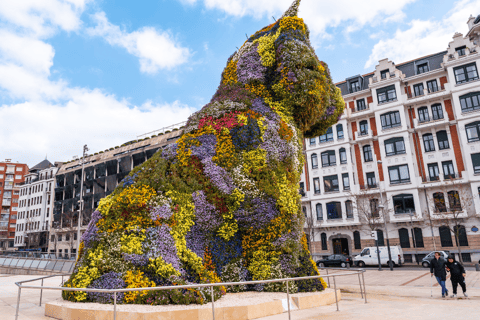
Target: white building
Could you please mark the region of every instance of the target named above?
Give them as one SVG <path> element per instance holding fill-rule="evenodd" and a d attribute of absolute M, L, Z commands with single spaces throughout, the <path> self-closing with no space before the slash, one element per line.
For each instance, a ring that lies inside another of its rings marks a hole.
<path fill-rule="evenodd" d="M 48 236 L 52 221 L 54 197 L 52 193 L 54 189 L 55 176 L 58 169 L 46 159 L 29 170 L 29 173 L 25 175 L 25 183 L 20 189 L 19 206 L 18 211 L 14 245 L 20 250 L 34 250 L 47 252 L 48 244 Z"/>
<path fill-rule="evenodd" d="M 315 255 L 322 256 L 337 253 L 357 254 L 365 246 L 374 245 L 371 229 L 380 230 L 380 244 L 384 243 L 385 232 L 383 216 L 379 210 L 382 192 L 388 236 L 391 245 L 402 245 L 407 261 L 414 260 L 415 255 L 420 259 L 435 248 L 457 253 L 455 234 L 459 236 L 458 240 L 464 261 L 478 261 L 480 257 L 480 131 L 480 83 L 478 69 L 480 65 L 480 17 L 468 19 L 469 31 L 467 35 L 455 34 L 446 51 L 398 64 L 386 59 L 380 61 L 373 72 L 351 77 L 338 84 L 346 104 L 346 109 L 338 124 L 329 129 L 325 135 L 304 141 L 307 163 L 300 188 L 304 188 L 303 209 L 311 223 L 307 226 Z M 359 199 L 369 199 L 368 211 Z M 380 216 L 371 223 L 372 213 Z"/>

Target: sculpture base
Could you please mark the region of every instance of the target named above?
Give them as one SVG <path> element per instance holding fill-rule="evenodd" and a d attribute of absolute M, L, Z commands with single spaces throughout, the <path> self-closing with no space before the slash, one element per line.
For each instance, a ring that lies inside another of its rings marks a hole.
<path fill-rule="evenodd" d="M 287 312 L 288 305 L 285 293 L 256 292 L 244 292 L 240 293 L 229 293 L 215 303 L 215 320 L 222 320 L 238 319 L 240 320 L 255 319 Z M 148 320 L 152 319 L 173 320 L 179 319 L 200 320 L 212 320 L 212 307 L 209 303 L 204 305 L 171 305 L 161 306 L 139 305 L 117 305 L 116 320 Z M 107 305 L 95 303 L 76 303 L 62 300 L 49 303 L 45 305 L 45 316 L 63 320 L 109 320 L 113 319 L 113 305 Z M 336 303 L 334 289 L 327 289 L 321 292 L 290 294 L 290 306 L 291 310 L 307 309 Z M 341 292 L 337 290 L 338 301 L 341 299 Z"/>

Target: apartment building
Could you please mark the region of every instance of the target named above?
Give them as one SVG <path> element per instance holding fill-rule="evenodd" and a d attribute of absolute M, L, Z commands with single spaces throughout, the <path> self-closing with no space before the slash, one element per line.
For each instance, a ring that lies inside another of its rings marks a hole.
<path fill-rule="evenodd" d="M 480 261 L 480 82 L 479 78 L 480 56 L 480 17 L 468 19 L 469 32 L 466 36 L 456 33 L 445 51 L 398 64 L 386 59 L 381 60 L 371 73 L 351 77 L 338 84 L 346 104 L 346 109 L 338 124 L 328 129 L 325 135 L 305 140 L 305 152 L 307 160 L 300 187 L 303 191 L 302 204 L 306 218 L 306 226 L 315 256 L 324 256 L 336 253 L 357 254 L 366 246 L 375 245 L 370 231 L 378 230 L 379 244 L 384 246 L 387 235 L 391 245 L 401 245 L 407 261 L 419 260 L 434 249 L 445 250 L 461 255 L 465 262 Z"/>
<path fill-rule="evenodd" d="M 168 130 L 154 136 L 135 141 L 88 156 L 84 159 L 83 180 L 83 205 L 81 224 L 81 234 L 85 231 L 92 213 L 98 205 L 100 200 L 113 192 L 117 186 L 134 168 L 152 157 L 157 151 L 174 142 L 180 137 L 182 130 L 177 128 L 172 131 Z M 80 197 L 82 185 L 82 159 L 77 159 L 61 165 L 55 177 L 53 213 L 52 227 L 50 231 L 48 247 L 50 253 L 61 257 L 68 258 L 76 256 L 78 220 L 80 208 Z"/>
<path fill-rule="evenodd" d="M 6 159 L 4 162 L 0 162 L 0 198 L 1 202 L 0 221 L 0 252 L 15 250 L 14 244 L 19 196 L 19 189 L 24 180 L 25 175 L 28 173 L 28 167 L 26 164 L 14 163 L 10 159 Z"/>
<path fill-rule="evenodd" d="M 52 164 L 47 158 L 30 169 L 25 176 L 25 181 L 20 188 L 19 205 L 17 216 L 17 220 L 14 243 L 15 248 L 20 251 L 33 251 L 48 252 L 48 236 L 51 225 L 53 210 L 53 193 L 56 173 L 61 163 Z"/>

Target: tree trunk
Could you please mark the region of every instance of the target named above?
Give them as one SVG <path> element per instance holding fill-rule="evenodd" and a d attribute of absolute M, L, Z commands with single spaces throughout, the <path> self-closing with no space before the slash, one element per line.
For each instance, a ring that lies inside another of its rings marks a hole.
<path fill-rule="evenodd" d="M 459 232 L 459 228 L 458 227 L 456 232 L 454 232 L 454 233 L 456 241 L 456 245 L 458 250 L 458 254 L 460 263 L 463 265 L 463 261 L 461 249 L 459 241 L 459 238 L 457 233 Z"/>

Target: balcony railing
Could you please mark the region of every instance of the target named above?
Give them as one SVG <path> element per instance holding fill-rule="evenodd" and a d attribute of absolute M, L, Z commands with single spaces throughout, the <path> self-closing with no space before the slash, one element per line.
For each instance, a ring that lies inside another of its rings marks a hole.
<path fill-rule="evenodd" d="M 443 83 L 440 87 L 428 88 L 422 89 L 422 91 L 417 94 L 414 93 L 416 92 L 411 93 L 407 93 L 407 98 L 410 99 L 416 98 L 418 97 L 422 97 L 428 94 L 432 94 L 438 92 L 443 91 L 445 90 L 445 86 Z"/>
<path fill-rule="evenodd" d="M 368 184 L 364 185 L 360 185 L 360 189 L 363 190 L 378 189 L 378 184 Z"/>

